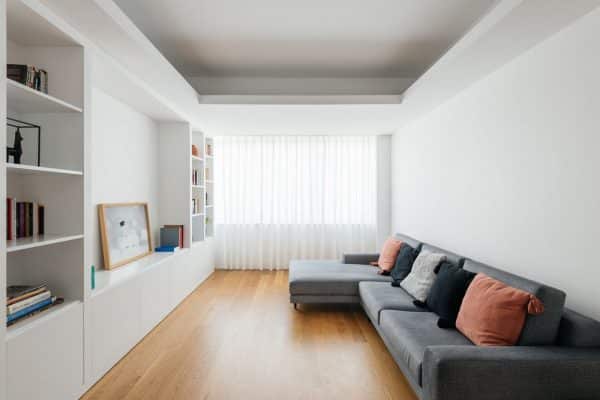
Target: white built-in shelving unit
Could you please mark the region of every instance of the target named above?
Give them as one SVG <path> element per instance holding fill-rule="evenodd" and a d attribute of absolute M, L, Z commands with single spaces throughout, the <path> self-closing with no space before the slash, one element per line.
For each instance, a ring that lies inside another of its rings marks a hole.
<path fill-rule="evenodd" d="M 213 183 L 206 179 L 205 168 L 212 165 L 212 159 L 205 154 L 205 142 L 210 141 L 164 98 L 116 60 L 109 57 L 53 12 L 45 2 L 36 0 L 0 0 L 0 121 L 10 117 L 41 126 L 40 165 L 37 165 L 36 138 L 22 130 L 24 152 L 21 164 L 0 162 L 0 197 L 42 203 L 45 208 L 45 234 L 31 237 L 0 241 L 0 320 L 6 321 L 6 286 L 18 284 L 45 284 L 55 296 L 65 298 L 63 303 L 7 327 L 0 322 L 0 400 L 43 399 L 77 399 L 125 355 L 213 271 L 212 243 L 204 239 L 214 232 L 207 218 L 212 212 L 205 196 L 211 201 Z M 150 223 L 160 225 L 175 224 L 184 226 L 184 248 L 174 253 L 155 253 L 114 270 L 97 269 L 92 280 L 91 266 L 97 238 L 90 232 L 97 215 L 92 199 L 91 159 L 94 129 L 91 106 L 94 86 L 153 119 L 159 130 L 158 176 L 152 177 L 160 183 L 158 220 Z M 6 78 L 6 64 L 28 64 L 47 70 L 49 93 L 45 94 Z M 6 232 L 6 202 L 0 200 L 0 232 Z M 0 138 L 0 148 L 12 143 L 14 131 L 8 128 Z M 191 212 L 191 196 L 200 196 L 204 202 L 198 212 Z M 199 184 L 191 185 L 191 175 L 194 168 L 201 170 Z M 197 143 L 200 151 L 199 157 L 190 157 L 192 143 Z"/>
<path fill-rule="evenodd" d="M 212 138 L 206 136 L 204 144 L 204 152 L 206 160 L 205 163 L 205 183 L 206 187 L 205 202 L 205 236 L 209 238 L 214 236 L 214 179 L 213 181 L 214 173 L 214 142 Z"/>
<path fill-rule="evenodd" d="M 197 148 L 199 155 L 191 155 L 192 163 L 192 174 L 197 170 L 198 180 L 197 184 L 192 184 L 192 198 L 200 205 L 191 210 L 192 218 L 192 243 L 201 242 L 214 235 L 214 224 L 213 220 L 214 212 L 212 203 L 214 198 L 213 165 L 213 151 L 214 153 L 213 139 L 206 136 L 201 130 L 193 130 L 192 135 L 192 144 Z"/>
<path fill-rule="evenodd" d="M 58 398 L 72 398 L 80 392 L 83 376 L 83 349 L 84 253 L 86 233 L 84 218 L 86 179 L 85 162 L 85 149 L 88 144 L 86 96 L 86 53 L 82 44 L 38 13 L 25 2 L 18 0 L 6 0 L 6 22 L 2 45 L 6 52 L 1 64 L 22 64 L 31 65 L 47 70 L 49 78 L 47 94 L 6 78 L 6 69 L 2 73 L 2 85 L 5 89 L 6 117 L 12 118 L 41 126 L 40 165 L 37 165 L 37 133 L 21 128 L 23 153 L 20 165 L 5 161 L 0 171 L 3 178 L 2 195 L 21 201 L 35 202 L 45 206 L 45 234 L 6 240 L 6 218 L 3 218 L 2 273 L 0 303 L 5 304 L 6 285 L 45 284 L 55 296 L 63 298 L 65 302 L 9 326 L 0 336 L 6 349 L 5 360 L 6 366 L 4 392 L 0 395 L 10 399 L 31 398 L 38 397 L 40 388 Z M 2 136 L 2 146 L 12 145 L 15 129 L 7 128 Z M 43 382 L 24 384 L 22 376 L 44 377 Z M 3 200 L 2 217 L 6 216 L 6 205 Z"/>

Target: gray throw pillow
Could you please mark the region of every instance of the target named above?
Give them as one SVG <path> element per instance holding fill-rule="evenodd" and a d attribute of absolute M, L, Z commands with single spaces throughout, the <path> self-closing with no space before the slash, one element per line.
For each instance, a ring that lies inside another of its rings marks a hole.
<path fill-rule="evenodd" d="M 427 251 L 421 251 L 421 252 L 416 259 L 409 274 L 400 284 L 401 287 L 416 299 L 422 302 L 425 302 L 435 280 L 436 274 L 436 269 L 441 262 L 446 261 L 446 257 L 444 254 L 434 253 Z"/>

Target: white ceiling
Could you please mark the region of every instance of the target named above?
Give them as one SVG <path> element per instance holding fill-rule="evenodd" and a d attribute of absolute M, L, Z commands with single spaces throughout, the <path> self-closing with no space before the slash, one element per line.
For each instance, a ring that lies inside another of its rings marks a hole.
<path fill-rule="evenodd" d="M 496 0 L 218 0 L 115 0 L 119 6 L 182 74 L 186 76 L 305 77 L 343 77 L 362 78 L 385 77 L 418 77 L 470 28 L 491 6 Z"/>

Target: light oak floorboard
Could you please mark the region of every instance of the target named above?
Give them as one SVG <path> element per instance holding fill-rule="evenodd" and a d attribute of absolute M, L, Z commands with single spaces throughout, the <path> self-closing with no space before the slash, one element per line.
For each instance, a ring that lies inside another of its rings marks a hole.
<path fill-rule="evenodd" d="M 289 302 L 287 271 L 216 271 L 83 396 L 83 400 L 116 399 L 138 400 L 171 399 L 318 400 L 322 399 L 367 400 L 413 400 L 417 398 L 360 307 L 322 305 L 302 306 L 296 311 Z"/>

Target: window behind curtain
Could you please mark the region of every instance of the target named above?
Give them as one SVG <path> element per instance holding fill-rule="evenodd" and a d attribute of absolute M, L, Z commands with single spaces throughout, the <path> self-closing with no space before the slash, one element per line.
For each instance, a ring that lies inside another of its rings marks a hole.
<path fill-rule="evenodd" d="M 302 258 L 320 256 L 336 256 L 341 251 L 358 250 L 365 247 L 371 248 L 375 240 L 376 206 L 376 189 L 375 136 L 223 136 L 215 138 L 215 221 L 219 246 L 226 255 L 236 254 L 238 247 L 247 245 L 258 237 L 263 239 L 253 245 L 263 248 L 265 241 L 276 240 L 280 249 L 291 257 L 297 254 Z M 298 240 L 308 243 L 318 237 L 327 242 L 320 250 L 297 252 L 293 248 Z M 283 227 L 287 229 L 274 231 L 272 227 Z M 279 263 L 284 263 L 288 257 L 283 255 Z M 258 254 L 258 258 L 262 260 L 264 255 Z"/>

